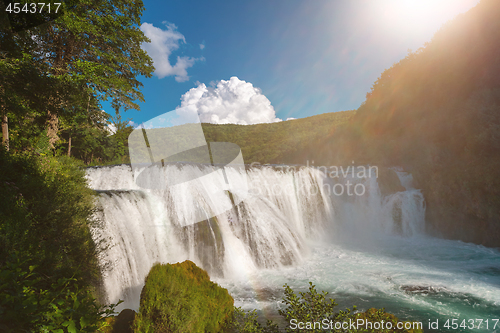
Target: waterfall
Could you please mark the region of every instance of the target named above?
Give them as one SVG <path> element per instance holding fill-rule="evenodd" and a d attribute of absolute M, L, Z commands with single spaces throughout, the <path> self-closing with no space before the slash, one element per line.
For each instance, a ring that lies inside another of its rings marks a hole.
<path fill-rule="evenodd" d="M 425 205 L 424 198 L 420 190 L 413 188 L 410 184 L 411 175 L 400 171 L 398 174 L 402 185 L 408 184 L 405 191 L 398 192 L 385 196 L 381 195 L 376 177 L 372 177 L 364 179 L 358 179 L 346 176 L 345 181 L 351 180 L 354 184 L 362 182 L 365 189 L 365 194 L 359 196 L 353 195 L 349 197 L 345 195 L 337 199 L 337 224 L 345 230 L 360 236 L 372 237 L 377 235 L 394 234 L 406 236 L 420 235 L 424 233 Z"/>
<path fill-rule="evenodd" d="M 264 269 L 274 270 L 302 263 L 308 256 L 313 243 L 333 241 L 332 235 L 347 231 L 356 233 L 369 232 L 397 234 L 403 236 L 412 236 L 423 232 L 424 203 L 421 191 L 411 188 L 383 197 L 378 188 L 377 179 L 368 177 L 349 180 L 364 187 L 363 195 L 336 194 L 335 186 L 344 185 L 346 180 L 331 179 L 314 167 L 288 168 L 266 167 L 228 170 L 228 176 L 234 184 L 247 187 L 244 197 L 236 190 L 215 192 L 210 189 L 222 186 L 219 177 L 213 177 L 203 169 L 211 166 L 185 164 L 168 164 L 160 171 L 167 177 L 177 178 L 186 173 L 204 172 L 199 181 L 182 183 L 163 190 L 141 189 L 134 180 L 140 170 L 135 172 L 127 165 L 86 169 L 89 186 L 98 192 L 97 226 L 91 230 L 97 244 L 105 244 L 100 259 L 103 269 L 103 281 L 109 302 L 126 301 L 119 307 L 137 309 L 145 277 L 154 263 L 174 263 L 189 259 L 209 272 L 211 277 L 243 279 L 253 272 Z M 399 172 L 399 177 L 409 183 L 407 174 Z"/>

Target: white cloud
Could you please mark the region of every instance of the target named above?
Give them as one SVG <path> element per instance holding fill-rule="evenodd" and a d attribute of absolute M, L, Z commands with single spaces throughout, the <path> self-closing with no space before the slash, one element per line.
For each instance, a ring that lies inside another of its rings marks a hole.
<path fill-rule="evenodd" d="M 115 125 L 113 123 L 109 123 L 106 128 L 110 136 L 115 134 L 117 129 Z M 131 125 L 134 129 L 139 127 L 141 125 L 136 123 L 135 122 L 131 120 L 127 123 L 130 127 Z"/>
<path fill-rule="evenodd" d="M 117 129 L 115 125 L 111 123 L 109 124 L 108 124 L 106 128 L 109 134 L 110 135 L 111 135 L 115 134 Z"/>
<path fill-rule="evenodd" d="M 202 50 L 206 47 L 205 46 L 202 42 L 202 44 L 199 44 L 200 49 Z"/>
<path fill-rule="evenodd" d="M 178 82 L 183 82 L 189 80 L 187 69 L 193 66 L 197 60 L 205 60 L 202 58 L 196 58 L 184 56 L 178 56 L 175 65 L 171 65 L 169 58 L 173 51 L 178 49 L 180 43 L 186 43 L 185 38 L 181 33 L 177 31 L 177 27 L 173 24 L 164 22 L 166 26 L 166 30 L 156 27 L 149 23 L 144 23 L 140 26 L 143 33 L 152 41 L 149 43 L 143 43 L 141 47 L 144 49 L 153 60 L 155 68 L 155 73 L 160 79 L 169 76 L 175 76 L 175 80 Z"/>
<path fill-rule="evenodd" d="M 294 120 L 298 118 L 296 118 L 290 117 L 286 119 L 286 121 L 290 120 Z"/>
<path fill-rule="evenodd" d="M 128 123 L 128 125 L 133 126 L 131 127 L 136 128 L 140 125 L 134 122 L 135 121 L 130 120 Z"/>
<path fill-rule="evenodd" d="M 181 119 L 183 123 L 192 122 L 197 122 L 198 116 L 201 121 L 205 123 L 224 124 L 230 123 L 237 124 L 251 124 L 277 122 L 282 120 L 276 117 L 275 111 L 268 98 L 262 94 L 261 90 L 254 87 L 251 83 L 241 80 L 236 77 L 231 77 L 230 80 L 223 80 L 219 81 L 211 87 L 207 87 L 205 84 L 201 83 L 196 87 L 191 89 L 181 97 L 181 105 L 176 108 L 176 113 Z"/>

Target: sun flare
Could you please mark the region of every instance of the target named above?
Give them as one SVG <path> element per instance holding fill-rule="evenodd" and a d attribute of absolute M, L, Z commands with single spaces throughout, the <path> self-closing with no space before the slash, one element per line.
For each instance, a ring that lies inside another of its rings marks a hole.
<path fill-rule="evenodd" d="M 398 34 L 418 34 L 426 32 L 430 29 L 434 30 L 433 32 L 443 24 L 457 15 L 476 5 L 480 1 L 476 0 L 411 0 L 386 0 L 384 1 L 375 1 L 370 4 L 373 6 L 373 13 L 379 18 L 382 25 Z"/>

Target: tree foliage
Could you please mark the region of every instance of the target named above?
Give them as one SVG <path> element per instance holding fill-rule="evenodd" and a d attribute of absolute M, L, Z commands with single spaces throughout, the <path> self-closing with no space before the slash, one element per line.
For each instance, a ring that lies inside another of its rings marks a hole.
<path fill-rule="evenodd" d="M 381 309 L 372 308 L 364 312 L 358 311 L 356 306 L 350 309 L 335 311 L 337 304 L 334 299 L 328 297 L 328 292 L 318 292 L 310 281 L 308 291 L 296 294 L 291 287 L 286 284 L 282 301 L 284 307 L 278 311 L 284 320 L 281 328 L 275 323 L 268 320 L 265 326 L 260 324 L 255 310 L 246 312 L 236 307 L 232 323 L 229 327 L 229 332 L 248 333 L 264 333 L 295 332 L 297 331 L 306 332 L 359 333 L 419 333 L 424 332 L 420 329 L 406 328 L 398 329 L 397 324 L 401 320 Z M 374 323 L 386 323 L 390 322 L 392 329 L 379 329 L 367 328 L 362 325 L 353 329 L 351 325 L 341 325 L 344 323 L 357 322 L 358 319 Z M 403 328 L 405 323 L 409 327 L 414 325 L 411 322 L 402 322 Z M 298 323 L 303 324 L 299 330 Z M 311 324 L 309 329 L 307 323 Z"/>
<path fill-rule="evenodd" d="M 310 153 L 310 148 L 316 144 L 318 140 L 332 132 L 341 124 L 345 123 L 354 116 L 355 110 L 322 114 L 306 118 L 274 123 L 249 125 L 217 124 L 201 123 L 207 144 L 213 142 L 228 142 L 236 144 L 241 148 L 243 159 L 246 164 L 257 163 L 263 164 L 270 163 L 282 163 L 305 164 L 308 158 L 313 157 Z M 197 138 L 198 124 L 185 124 L 171 128 L 167 131 L 160 129 L 154 129 L 148 130 L 148 140 L 150 144 L 159 147 L 163 145 L 176 145 L 191 146 L 185 143 L 192 138 Z M 196 161 L 196 153 L 181 156 L 177 155 L 175 161 L 184 161 L 181 157 L 186 157 L 188 161 Z M 149 159 L 148 153 L 145 149 L 142 153 Z M 232 156 L 232 151 L 227 151 Z M 169 161 L 167 156 L 164 161 Z M 195 141 L 194 145 L 199 144 Z"/>
<path fill-rule="evenodd" d="M 96 301 L 96 288 L 99 284 L 100 270 L 97 260 L 97 245 L 93 243 L 89 229 L 94 210 L 94 193 L 88 188 L 79 162 L 64 155 L 73 155 L 87 162 L 118 159 L 123 162 L 127 136 L 131 129 L 119 116 L 119 109 L 139 108 L 135 101 L 143 101 L 138 75 L 149 77 L 153 69 L 151 60 L 140 46 L 148 40 L 140 30 L 140 17 L 144 8 L 141 1 L 71 0 L 63 1 L 61 15 L 52 15 L 47 12 L 27 15 L 6 15 L 5 2 L 0 2 L 0 101 L 3 137 L 8 139 L 10 152 L 0 149 L 0 308 L 0 327 L 1 331 L 93 332 L 105 325 L 104 317 L 112 313 L 113 306 L 103 307 Z M 113 136 L 108 130 L 110 116 L 101 110 L 101 102 L 110 98 L 117 115 L 112 121 L 117 129 Z M 21 6 L 32 1 L 20 0 Z"/>
<path fill-rule="evenodd" d="M 306 118 L 267 124 L 245 125 L 238 125 L 230 124 L 224 125 L 202 124 L 207 142 L 231 142 L 240 146 L 245 163 L 249 163 L 257 162 L 262 164 L 269 163 L 280 163 L 305 164 L 307 159 L 311 157 L 308 153 L 309 148 L 315 145 L 319 139 L 328 135 L 333 132 L 341 124 L 346 122 L 355 115 L 355 111 L 342 111 L 322 114 Z"/>
<path fill-rule="evenodd" d="M 64 14 L 57 17 L 45 20 L 43 24 L 19 31 L 14 23 L 3 27 L 0 36 L 0 70 L 4 80 L 0 80 L 0 105 L 3 113 L 13 120 L 14 134 L 23 125 L 28 125 L 32 130 L 41 132 L 41 127 L 46 127 L 51 145 L 55 147 L 62 129 L 74 128 L 80 117 L 90 117 L 89 113 L 96 109 L 100 110 L 101 101 L 110 99 L 114 110 L 140 109 L 135 101 L 143 101 L 143 96 L 139 89 L 142 85 L 137 76 L 150 77 L 153 70 L 152 61 L 141 47 L 141 43 L 148 41 L 140 29 L 140 17 L 144 8 L 142 1 L 85 0 L 63 1 Z M 27 141 L 16 143 L 17 148 L 24 148 Z M 21 141 L 14 137 L 14 142 Z"/>
<path fill-rule="evenodd" d="M 48 147 L 47 139 L 39 145 L 41 154 L 11 155 L 0 148 L 0 328 L 4 331 L 48 331 L 73 332 L 77 331 L 92 332 L 97 328 L 105 324 L 101 315 L 110 315 L 112 308 L 103 307 L 97 302 L 93 293 L 100 277 L 96 246 L 92 240 L 89 227 L 92 220 L 94 193 L 87 187 L 83 172 L 69 158 L 57 159 L 43 153 Z"/>

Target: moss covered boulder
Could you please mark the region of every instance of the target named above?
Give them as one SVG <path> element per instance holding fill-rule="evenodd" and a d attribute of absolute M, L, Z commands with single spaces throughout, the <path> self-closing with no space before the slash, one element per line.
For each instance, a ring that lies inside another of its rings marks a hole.
<path fill-rule="evenodd" d="M 190 261 L 174 264 L 157 264 L 152 267 L 145 281 L 145 285 L 141 293 L 140 308 L 134 322 L 135 332 L 152 332 L 156 333 L 167 332 L 220 332 L 225 324 L 232 316 L 234 301 L 227 290 L 212 282 L 206 271 L 198 267 Z"/>

